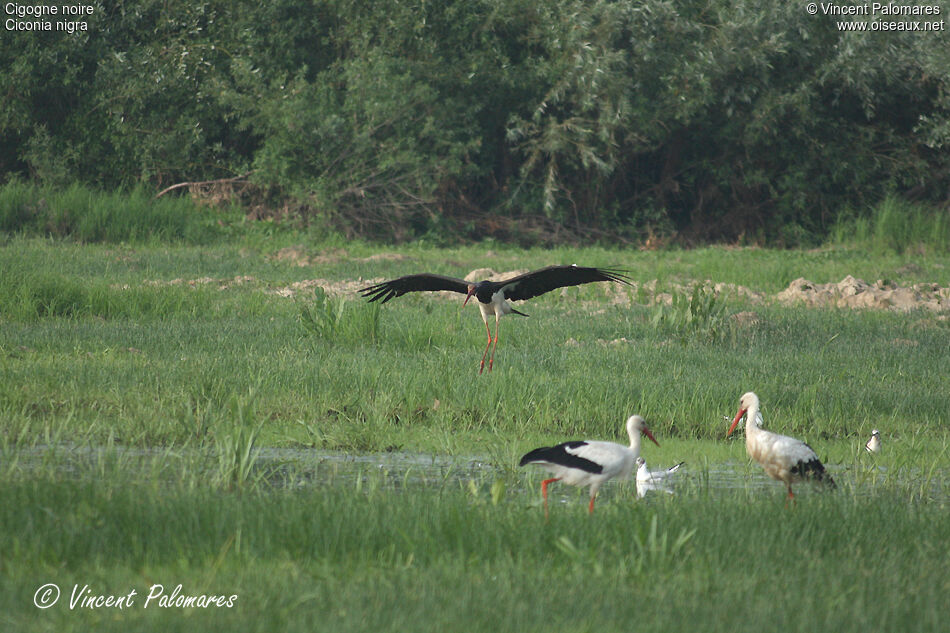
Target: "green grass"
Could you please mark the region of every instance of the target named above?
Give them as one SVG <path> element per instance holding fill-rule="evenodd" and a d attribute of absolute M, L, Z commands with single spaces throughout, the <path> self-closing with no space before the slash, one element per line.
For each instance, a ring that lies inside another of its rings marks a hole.
<path fill-rule="evenodd" d="M 485 336 L 476 311 L 460 309 L 459 302 L 409 295 L 380 308 L 357 299 L 321 299 L 310 292 L 288 300 L 272 291 L 306 278 L 346 279 L 363 273 L 365 278 L 383 275 L 383 263 L 367 262 L 359 244 L 340 264 L 301 269 L 232 245 L 213 248 L 81 246 L 17 238 L 0 250 L 0 317 L 0 408 L 6 425 L 28 436 L 54 431 L 70 436 L 148 446 L 175 444 L 210 434 L 223 423 L 230 398 L 256 390 L 253 413 L 264 422 L 260 436 L 265 445 L 298 445 L 366 451 L 402 448 L 442 453 L 479 452 L 502 436 L 517 450 L 565 435 L 620 437 L 626 414 L 640 411 L 666 436 L 713 439 L 721 433 L 721 417 L 733 414 L 739 394 L 754 388 L 762 398 L 769 427 L 823 439 L 855 439 L 876 426 L 889 435 L 916 434 L 946 421 L 948 324 L 927 313 L 898 314 L 746 305 L 734 298 L 700 310 L 692 321 L 685 297 L 679 309 L 607 305 L 602 287 L 588 286 L 537 298 L 524 307 L 531 319 L 503 319 L 494 373 L 475 375 Z M 684 272 L 719 255 L 725 271 L 758 268 L 771 252 L 718 250 L 669 254 Z M 658 255 L 596 251 L 550 255 L 548 261 L 609 261 L 637 269 Z M 410 262 L 392 261 L 393 275 L 420 269 L 441 254 L 409 249 Z M 728 316 L 750 308 L 759 314 L 759 323 L 740 328 Z M 512 259 L 499 269 L 529 268 L 542 263 L 539 254 L 528 253 L 524 264 Z M 934 257 L 927 268 L 938 271 L 945 261 Z M 230 282 L 242 274 L 253 278 L 243 283 Z M 325 328 L 314 326 L 321 313 Z M 204 277 L 212 283 L 186 283 Z M 592 308 L 605 311 L 591 319 Z"/>
<path fill-rule="evenodd" d="M 567 503 L 555 504 L 546 522 L 533 483 L 504 473 L 405 485 L 371 469 L 356 479 L 325 479 L 289 488 L 259 485 L 235 493 L 195 481 L 196 461 L 188 459 L 161 473 L 120 458 L 84 468 L 67 479 L 53 469 L 4 475 L 4 503 L 0 509 L 0 548 L 5 552 L 0 584 L 0 619 L 8 630 L 183 630 L 188 629 L 362 631 L 438 631 L 462 627 L 470 631 L 629 630 L 633 621 L 638 629 L 734 631 L 824 630 L 861 631 L 878 627 L 889 630 L 940 631 L 948 614 L 945 542 L 950 535 L 946 502 L 911 496 L 898 478 L 888 477 L 858 494 L 844 486 L 836 494 L 804 490 L 794 508 L 783 508 L 781 485 L 769 491 L 746 489 L 708 491 L 696 486 L 673 497 L 662 495 L 634 501 L 630 487 L 607 486 L 594 516 L 588 517 L 582 495 L 567 494 Z M 155 582 L 170 590 L 181 582 L 184 594 L 237 595 L 234 609 L 144 608 L 144 599 Z M 136 606 L 125 610 L 67 608 L 72 585 L 89 585 L 94 594 L 139 594 Z M 35 590 L 54 581 L 64 592 L 57 605 L 42 612 L 31 606 Z"/>
<path fill-rule="evenodd" d="M 752 388 L 760 394 L 769 426 L 822 439 L 859 437 L 875 426 L 889 435 L 915 434 L 946 421 L 948 326 L 927 314 L 898 314 L 758 306 L 759 324 L 743 328 L 726 319 L 720 339 L 684 340 L 684 334 L 653 327 L 657 308 L 605 306 L 605 313 L 589 319 L 585 302 L 596 299 L 596 290 L 532 302 L 530 319 L 503 319 L 494 372 L 476 375 L 485 335 L 475 310 L 460 311 L 456 303 L 410 296 L 379 309 L 377 343 L 358 326 L 327 336 L 316 336 L 299 315 L 304 298 L 296 302 L 244 287 L 229 290 L 180 288 L 138 289 L 156 302 L 156 314 L 143 309 L 149 302 L 121 303 L 123 290 L 107 290 L 119 304 L 115 309 L 78 308 L 72 313 L 6 321 L 0 332 L 0 409 L 7 425 L 20 425 L 35 434 L 50 426 L 70 435 L 103 439 L 111 435 L 132 446 L 176 443 L 212 431 L 231 397 L 256 388 L 255 414 L 267 421 L 261 433 L 265 443 L 374 451 L 394 447 L 440 452 L 479 451 L 491 438 L 502 437 L 518 446 L 564 435 L 622 437 L 622 422 L 629 413 L 642 412 L 663 435 L 710 439 L 723 433 L 721 417 L 734 414 L 738 395 Z M 351 300 L 347 314 L 373 324 L 373 306 Z M 726 306 L 731 313 L 749 306 Z"/>
<path fill-rule="evenodd" d="M 638 302 L 619 306 L 596 284 L 536 298 L 521 308 L 532 317 L 502 319 L 495 372 L 476 375 L 485 335 L 476 309 L 430 296 L 406 296 L 380 307 L 311 290 L 289 299 L 276 293 L 296 281 L 373 279 L 427 270 L 458 275 L 488 264 L 500 272 L 563 262 L 625 266 L 639 280 L 659 279 L 660 287 L 707 278 L 774 294 L 799 275 L 820 283 L 855 277 L 948 284 L 946 255 L 866 254 L 849 247 L 802 252 L 715 248 L 657 253 L 593 248 L 520 251 L 497 244 L 438 250 L 418 244 L 389 250 L 390 259 L 370 258 L 381 250 L 363 243 L 313 242 L 306 233 L 256 228 L 230 242 L 85 244 L 22 236 L 0 237 L 0 628 L 12 631 L 163 630 L 577 630 L 942 630 L 948 616 L 947 595 L 949 323 L 933 313 L 819 310 L 682 294 L 668 310 Z M 622 423 L 634 411 L 647 417 L 662 446 L 643 449 L 653 468 L 685 459 L 689 469 L 679 494 L 635 500 L 631 485 L 606 485 L 593 518 L 587 516 L 584 492 L 562 487 L 545 522 L 537 488 L 541 472 L 516 467 L 519 455 L 535 446 L 584 436 L 625 442 Z M 723 437 L 744 390 L 760 394 L 767 428 L 806 438 L 840 482 L 835 494 L 802 488 L 795 508 L 783 509 L 783 489 L 746 461 L 742 436 Z M 351 454 L 402 451 L 480 460 L 485 468 L 425 474 L 366 465 L 361 472 L 261 457 L 271 447 L 341 450 Z M 192 594 L 238 594 L 235 609 L 68 609 L 69 592 L 75 582 L 101 594 L 146 593 L 154 582 Z M 43 612 L 33 606 L 34 591 L 48 581 L 62 585 L 61 603 Z M 719 467 L 734 469 L 749 484 L 723 490 L 707 483 Z M 886 452 L 871 461 L 861 448 L 871 428 L 882 429 Z M 290 245 L 315 261 L 303 267 L 272 256 Z M 759 322 L 738 326 L 731 314 L 755 310 Z"/>

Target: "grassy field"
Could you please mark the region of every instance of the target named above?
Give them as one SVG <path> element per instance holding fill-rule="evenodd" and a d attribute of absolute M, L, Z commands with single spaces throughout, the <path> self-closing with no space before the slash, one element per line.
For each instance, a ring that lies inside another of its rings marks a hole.
<path fill-rule="evenodd" d="M 949 285 L 950 256 L 876 253 L 841 247 L 805 252 L 714 248 L 657 252 L 599 249 L 518 250 L 498 244 L 442 249 L 423 244 L 394 248 L 312 238 L 280 227 L 254 227 L 198 245 L 172 240 L 83 244 L 12 235 L 0 237 L 0 624 L 10 631 L 163 630 L 571 630 L 942 630 L 950 614 L 948 476 L 950 436 L 950 323 L 939 315 L 790 307 L 729 296 L 690 322 L 686 295 L 674 308 L 660 308 L 635 292 L 624 302 L 598 284 L 545 295 L 521 307 L 532 317 L 503 319 L 494 372 L 476 375 L 485 335 L 476 309 L 439 297 L 405 296 L 378 309 L 346 295 L 323 297 L 306 283 L 293 298 L 280 295 L 295 283 L 319 279 L 324 286 L 429 271 L 461 276 L 485 265 L 501 272 L 558 263 L 620 266 L 668 291 L 686 281 L 711 279 L 774 295 L 797 276 L 824 283 L 854 277 Z M 623 422 L 634 411 L 647 417 L 662 446 L 643 449 L 652 466 L 686 460 L 690 469 L 678 494 L 636 500 L 630 485 L 607 485 L 591 519 L 582 493 L 562 490 L 547 522 L 538 502 L 539 472 L 515 467 L 519 456 L 534 446 L 583 437 L 624 441 Z M 741 394 L 752 388 L 762 397 L 766 428 L 807 438 L 842 485 L 836 494 L 803 489 L 797 506 L 786 510 L 779 484 L 764 484 L 745 458 L 742 436 L 723 438 Z M 307 466 L 262 460 L 257 448 L 341 450 L 354 455 L 403 451 L 483 462 L 486 468 L 419 480 L 372 465 L 343 477 Z M 143 607 L 155 583 L 188 595 L 238 595 L 234 608 Z M 132 608 L 68 608 L 75 584 L 96 594 L 139 595 Z M 705 474 L 722 463 L 748 479 L 749 486 L 705 486 Z M 60 602 L 45 611 L 34 607 L 34 592 L 48 582 L 62 587 Z M 886 451 L 872 462 L 860 447 L 872 428 L 882 429 Z M 748 310 L 757 313 L 753 323 L 730 318 Z"/>
<path fill-rule="evenodd" d="M 130 468 L 107 469 L 81 476 L 6 480 L 0 520 L 4 558 L 0 597 L 4 630 L 284 630 L 358 631 L 523 630 L 682 630 L 688 628 L 716 631 L 841 630 L 942 631 L 947 613 L 946 541 L 950 534 L 945 500 L 924 500 L 885 480 L 870 494 L 802 494 L 794 509 L 782 508 L 781 495 L 747 491 L 713 494 L 699 490 L 635 501 L 612 489 L 591 519 L 580 497 L 552 509 L 550 521 L 524 491 L 513 489 L 493 502 L 488 479 L 473 486 L 455 481 L 403 487 L 371 474 L 357 484 L 310 485 L 303 488 L 230 492 L 172 477 L 154 481 Z M 161 584 L 167 596 L 181 582 L 183 595 L 237 595 L 234 608 L 174 608 L 144 602 L 154 584 Z M 125 609 L 68 607 L 73 585 L 88 585 L 93 595 L 138 593 L 136 603 Z M 35 590 L 51 581 L 62 587 L 61 602 L 43 612 L 32 606 Z"/>

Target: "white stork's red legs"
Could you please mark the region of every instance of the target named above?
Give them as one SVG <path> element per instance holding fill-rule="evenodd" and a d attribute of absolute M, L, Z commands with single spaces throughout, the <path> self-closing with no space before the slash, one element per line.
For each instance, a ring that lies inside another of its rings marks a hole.
<path fill-rule="evenodd" d="M 570 441 L 553 446 L 534 449 L 521 458 L 519 465 L 538 464 L 545 468 L 554 476 L 543 481 L 541 487 L 546 517 L 548 512 L 547 500 L 548 496 L 547 490 L 548 484 L 559 481 L 578 487 L 590 486 L 589 513 L 593 513 L 595 499 L 599 489 L 607 480 L 615 478 L 623 479 L 629 476 L 640 452 L 641 432 L 659 446 L 643 418 L 637 414 L 628 418 L 626 428 L 630 441 L 629 446 L 603 441 Z"/>
<path fill-rule="evenodd" d="M 542 495 L 544 502 L 545 508 L 545 512 L 547 515 L 547 507 L 548 493 L 547 488 L 550 483 L 556 482 L 561 479 L 557 477 L 554 477 L 543 480 L 541 484 Z M 590 502 L 589 508 L 589 512 L 593 512 L 593 497 Z"/>
<path fill-rule="evenodd" d="M 833 488 L 837 486 L 822 464 L 814 450 L 803 441 L 771 432 L 761 428 L 762 420 L 759 399 L 755 393 L 747 392 L 740 399 L 739 409 L 727 433 L 727 437 L 734 431 L 742 417 L 746 416 L 745 432 L 747 452 L 751 458 L 758 462 L 769 476 L 785 483 L 788 492 L 786 502 L 795 499 L 791 484 L 808 479 L 824 483 Z"/>
<path fill-rule="evenodd" d="M 498 338 L 498 323 L 501 316 L 512 313 L 522 316 L 529 316 L 512 307 L 507 301 L 526 300 L 558 288 L 602 281 L 630 284 L 623 271 L 570 265 L 566 266 L 551 266 L 520 275 L 500 282 L 486 281 L 471 283 L 462 279 L 426 273 L 405 276 L 361 289 L 362 295 L 372 301 L 386 302 L 407 292 L 428 291 L 452 291 L 467 295 L 463 306 L 474 296 L 477 300 L 482 318 L 488 334 L 488 340 L 481 360 L 479 373 L 483 372 L 489 346 L 492 350 L 488 365 L 491 372 Z M 496 325 L 494 338 L 489 325 L 489 318 L 494 315 Z"/>

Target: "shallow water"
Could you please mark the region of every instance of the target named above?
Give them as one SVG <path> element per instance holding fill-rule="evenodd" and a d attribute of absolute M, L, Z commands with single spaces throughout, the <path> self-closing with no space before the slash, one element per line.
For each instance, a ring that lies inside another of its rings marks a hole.
<path fill-rule="evenodd" d="M 481 479 L 492 476 L 497 470 L 486 458 L 474 457 L 454 457 L 397 451 L 392 452 L 364 454 L 308 449 L 267 448 L 259 452 L 259 467 L 272 470 L 271 480 L 278 479 L 281 474 L 296 475 L 295 485 L 320 484 L 352 481 L 370 476 L 381 476 L 394 485 L 402 486 L 423 485 L 434 485 L 456 480 Z"/>
<path fill-rule="evenodd" d="M 378 474 L 401 484 L 429 485 L 453 479 L 458 480 L 489 476 L 497 471 L 484 457 L 453 457 L 407 452 L 394 452 L 362 454 L 299 448 L 257 448 L 250 460 L 252 471 L 262 474 L 265 480 L 277 486 L 286 485 L 322 484 L 354 480 Z M 164 470 L 184 466 L 213 470 L 221 463 L 221 456 L 211 450 L 188 448 L 140 448 L 116 446 L 82 446 L 58 443 L 0 452 L 0 473 L 11 469 L 27 473 L 32 471 L 51 470 L 72 474 L 118 467 L 147 472 Z"/>
<path fill-rule="evenodd" d="M 518 468 L 513 465 L 498 465 L 486 456 L 449 456 L 399 451 L 364 454 L 301 448 L 260 448 L 250 462 L 249 472 L 275 489 L 333 485 L 351 485 L 370 480 L 400 489 L 469 481 L 482 482 L 506 477 L 509 488 L 535 494 L 537 482 L 545 471 L 537 467 Z M 221 455 L 205 449 L 130 448 L 119 446 L 84 446 L 56 444 L 0 452 L 0 473 L 27 475 L 40 472 L 56 472 L 68 477 L 91 473 L 125 472 L 151 474 L 164 478 L 182 468 L 191 468 L 201 472 L 215 472 L 222 463 Z M 839 486 L 857 495 L 871 495 L 881 484 L 897 485 L 922 498 L 946 500 L 950 497 L 950 472 L 946 469 L 925 471 L 905 467 L 891 474 L 886 467 L 870 463 L 858 469 L 831 464 L 827 468 Z M 687 462 L 673 478 L 674 493 L 682 494 L 736 490 L 760 490 L 782 496 L 784 484 L 770 479 L 760 468 L 748 462 L 727 461 L 690 466 Z M 551 488 L 558 498 L 574 497 L 569 486 Z M 795 492 L 810 490 L 812 486 L 796 484 Z M 660 491 L 647 491 L 647 496 L 666 493 Z M 618 484 L 609 481 L 604 491 Z"/>

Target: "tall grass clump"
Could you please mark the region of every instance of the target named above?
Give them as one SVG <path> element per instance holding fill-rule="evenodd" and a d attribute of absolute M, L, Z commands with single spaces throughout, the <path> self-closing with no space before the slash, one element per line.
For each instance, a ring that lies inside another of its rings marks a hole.
<path fill-rule="evenodd" d="M 712 289 L 697 283 L 691 293 L 683 292 L 674 292 L 670 306 L 660 305 L 653 316 L 653 325 L 659 330 L 678 338 L 683 342 L 694 340 L 708 342 L 722 340 L 730 330 L 730 321 L 723 298 Z"/>
<path fill-rule="evenodd" d="M 217 236 L 216 224 L 206 217 L 206 212 L 184 197 L 156 199 L 140 188 L 125 192 L 102 192 L 77 184 L 64 189 L 59 189 L 12 181 L 0 187 L 0 231 L 69 238 L 83 242 L 105 242 L 110 243 L 147 240 L 178 241 L 189 243 L 206 243 Z"/>
<path fill-rule="evenodd" d="M 36 200 L 35 185 L 28 184 L 18 180 L 14 180 L 0 187 L 0 231 L 13 232 L 20 230 L 31 224 L 36 214 L 35 204 Z"/>
<path fill-rule="evenodd" d="M 218 485 L 228 489 L 240 488 L 258 483 L 266 474 L 256 468 L 260 454 L 259 439 L 263 423 L 256 420 L 254 414 L 254 394 L 244 400 L 235 395 L 230 399 L 225 417 L 215 430 L 213 435 L 212 452 L 217 458 L 211 481 Z"/>
<path fill-rule="evenodd" d="M 352 343 L 377 343 L 379 339 L 380 308 L 378 304 L 363 304 L 353 305 L 344 298 L 330 298 L 322 287 L 315 287 L 313 300 L 310 304 L 302 302 L 299 304 L 301 325 L 307 333 L 319 339 Z"/>
<path fill-rule="evenodd" d="M 939 254 L 950 254 L 950 212 L 910 202 L 892 195 L 884 199 L 866 215 L 852 216 L 839 222 L 831 229 L 831 241 L 838 244 L 859 246 L 880 253 L 929 252 Z"/>

